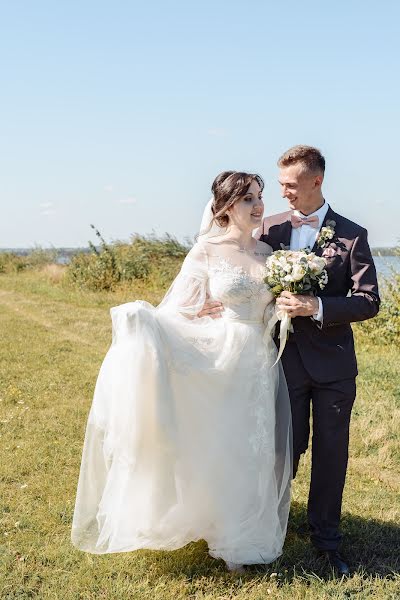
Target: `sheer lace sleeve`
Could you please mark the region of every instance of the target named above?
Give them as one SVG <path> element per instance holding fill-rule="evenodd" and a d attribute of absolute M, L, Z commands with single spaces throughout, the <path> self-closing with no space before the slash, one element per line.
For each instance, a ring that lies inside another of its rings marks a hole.
<path fill-rule="evenodd" d="M 198 243 L 190 250 L 183 263 L 181 269 L 162 301 L 158 307 L 159 310 L 177 313 L 190 318 L 195 318 L 203 307 L 206 299 L 208 284 L 208 257 L 203 243 Z"/>

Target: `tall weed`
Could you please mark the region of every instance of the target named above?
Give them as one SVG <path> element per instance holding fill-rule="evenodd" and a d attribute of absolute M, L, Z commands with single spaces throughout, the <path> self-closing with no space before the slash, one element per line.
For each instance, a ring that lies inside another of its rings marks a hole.
<path fill-rule="evenodd" d="M 106 242 L 100 232 L 92 225 L 100 244 L 96 247 L 93 243 L 89 243 L 91 252 L 89 254 L 81 253 L 73 257 L 67 269 L 67 281 L 78 287 L 96 291 L 103 290 L 112 290 L 124 283 L 136 280 L 145 280 L 164 288 L 173 279 L 189 249 L 189 245 L 178 242 L 174 237 L 167 234 L 160 238 L 154 235 L 147 236 L 137 235 L 132 236 L 130 243 L 118 242 L 110 244 Z"/>
<path fill-rule="evenodd" d="M 396 344 L 400 345 L 400 273 L 393 272 L 391 277 L 385 279 L 381 288 L 381 301 L 380 310 L 378 314 L 375 318 L 356 324 L 356 331 L 359 338 L 362 342 L 387 345 Z"/>
<path fill-rule="evenodd" d="M 0 273 L 17 273 L 21 271 L 40 269 L 47 265 L 55 263 L 58 256 L 58 252 L 56 248 L 48 249 L 44 249 L 39 246 L 36 246 L 25 254 L 17 254 L 13 252 L 0 252 Z"/>

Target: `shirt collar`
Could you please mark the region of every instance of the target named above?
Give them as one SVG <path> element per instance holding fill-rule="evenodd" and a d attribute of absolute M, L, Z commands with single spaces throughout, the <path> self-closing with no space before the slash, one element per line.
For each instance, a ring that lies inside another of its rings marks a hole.
<path fill-rule="evenodd" d="M 325 201 L 324 200 L 324 204 L 318 209 L 312 213 L 306 216 L 308 217 L 313 216 L 317 216 L 319 220 L 319 223 L 321 226 L 325 218 L 329 208 L 329 204 Z M 307 215 L 303 215 L 300 211 L 296 210 L 292 211 L 296 216 L 300 217 L 304 217 Z"/>

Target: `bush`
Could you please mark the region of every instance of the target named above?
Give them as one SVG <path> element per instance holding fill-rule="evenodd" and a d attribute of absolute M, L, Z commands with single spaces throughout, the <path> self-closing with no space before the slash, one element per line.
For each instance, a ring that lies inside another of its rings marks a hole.
<path fill-rule="evenodd" d="M 16 273 L 27 269 L 31 270 L 40 269 L 46 265 L 54 263 L 57 259 L 58 253 L 56 249 L 43 249 L 37 246 L 25 254 L 20 255 L 12 252 L 0 252 L 0 273 Z"/>
<path fill-rule="evenodd" d="M 54 264 L 57 260 L 58 256 L 58 252 L 56 248 L 48 249 L 44 249 L 39 246 L 35 246 L 26 256 L 27 268 L 32 269 L 41 268 L 49 264 Z"/>
<path fill-rule="evenodd" d="M 356 324 L 356 331 L 363 341 L 384 344 L 399 343 L 400 337 L 400 273 L 393 273 L 391 279 L 385 279 L 381 288 L 381 304 L 379 313 L 375 318 Z"/>
<path fill-rule="evenodd" d="M 173 237 L 167 234 L 163 237 L 134 235 L 130 243 L 116 242 L 108 245 L 98 230 L 92 226 L 101 245 L 97 247 L 90 243 L 91 254 L 80 253 L 74 256 L 67 269 L 67 279 L 70 283 L 79 287 L 94 290 L 113 290 L 120 284 L 137 280 L 150 280 L 157 281 L 157 285 L 164 287 L 173 279 L 183 259 L 187 254 L 189 247 L 179 242 Z"/>
<path fill-rule="evenodd" d="M 26 257 L 21 256 L 8 252 L 2 252 L 0 255 L 0 273 L 16 273 L 26 268 Z"/>

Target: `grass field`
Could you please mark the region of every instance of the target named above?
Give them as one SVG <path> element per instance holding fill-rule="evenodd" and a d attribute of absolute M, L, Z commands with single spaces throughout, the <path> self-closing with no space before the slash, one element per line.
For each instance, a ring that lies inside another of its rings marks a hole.
<path fill-rule="evenodd" d="M 0 275 L 0 447 L 1 453 L 0 524 L 0 599 L 132 600 L 136 599 L 179 600 L 184 598 L 208 600 L 283 598 L 294 599 L 400 598 L 400 450 L 399 446 L 400 388 L 400 350 L 394 346 L 380 345 L 360 330 L 357 334 L 359 363 L 358 395 L 353 414 L 351 434 L 351 456 L 344 499 L 343 530 L 345 534 L 343 549 L 355 573 L 344 581 L 334 579 L 310 548 L 305 530 L 305 507 L 309 477 L 309 455 L 304 462 L 294 485 L 292 512 L 283 557 L 265 570 L 251 568 L 242 576 L 227 573 L 222 562 L 208 558 L 206 543 L 200 542 L 171 553 L 143 551 L 105 556 L 91 556 L 78 551 L 70 544 L 70 528 L 85 425 L 98 370 L 110 340 L 109 306 L 140 297 L 156 303 L 161 290 L 141 287 L 112 292 L 80 292 L 50 282 L 48 275 L 31 272 Z"/>

